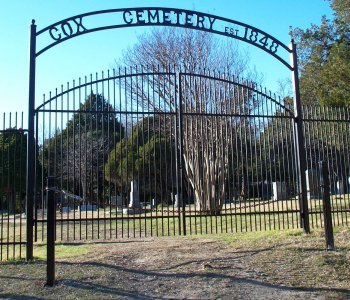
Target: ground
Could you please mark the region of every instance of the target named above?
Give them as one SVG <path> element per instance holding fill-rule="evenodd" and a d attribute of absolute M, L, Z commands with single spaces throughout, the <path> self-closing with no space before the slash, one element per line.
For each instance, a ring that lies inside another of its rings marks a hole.
<path fill-rule="evenodd" d="M 350 299 L 350 229 L 336 229 L 336 251 L 326 251 L 322 231 L 318 231 L 307 237 L 300 231 L 270 232 L 251 234 L 241 234 L 189 237 L 175 237 L 132 239 L 123 240 L 112 243 L 106 242 L 57 246 L 57 256 L 56 273 L 57 283 L 55 287 L 44 287 L 46 272 L 45 261 L 39 259 L 31 263 L 21 262 L 8 262 L 0 264 L 0 298 L 17 299 L 111 299 L 280 299 Z M 59 254 L 65 246 L 70 254 Z"/>

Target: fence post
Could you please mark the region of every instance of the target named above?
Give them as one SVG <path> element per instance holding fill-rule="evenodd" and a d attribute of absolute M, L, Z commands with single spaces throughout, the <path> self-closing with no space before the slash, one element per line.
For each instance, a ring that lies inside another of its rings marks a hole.
<path fill-rule="evenodd" d="M 54 189 L 55 183 L 55 176 L 49 176 L 47 180 L 47 282 L 47 286 L 54 286 L 55 282 L 55 224 L 55 217 L 56 212 L 55 193 Z"/>
<path fill-rule="evenodd" d="M 181 70 L 177 73 L 178 87 L 179 91 L 178 98 L 178 103 L 177 114 L 176 118 L 178 123 L 177 124 L 178 136 L 177 134 L 178 144 L 178 150 L 177 173 L 177 183 L 178 199 L 179 207 L 181 204 L 182 212 L 182 224 L 179 225 L 179 230 L 182 225 L 182 234 L 186 236 L 186 221 L 185 202 L 183 196 L 184 187 L 183 180 L 184 165 L 183 150 L 183 122 L 182 91 L 182 75 Z M 180 211 L 180 206 L 179 209 Z"/>
<path fill-rule="evenodd" d="M 310 233 L 309 215 L 307 193 L 306 176 L 305 172 L 307 167 L 306 162 L 306 153 L 304 145 L 303 121 L 302 116 L 302 110 L 301 105 L 299 84 L 298 65 L 297 60 L 296 45 L 292 39 L 290 49 L 291 47 L 291 62 L 293 67 L 292 72 L 292 76 L 294 95 L 294 117 L 295 123 L 294 128 L 296 135 L 294 139 L 297 154 L 296 154 L 298 174 L 298 188 L 300 208 L 301 221 L 301 225 L 304 230 L 304 233 Z"/>
<path fill-rule="evenodd" d="M 35 172 L 35 146 L 34 129 L 35 107 L 35 79 L 36 57 L 36 27 L 35 22 L 36 21 L 32 20 L 30 35 L 30 53 L 29 86 L 28 115 L 28 126 L 27 149 L 27 159 L 26 182 L 26 234 L 27 238 L 26 249 L 26 260 L 33 260 L 33 227 L 34 223 L 33 220 L 34 198 Z"/>
<path fill-rule="evenodd" d="M 334 237 L 333 233 L 332 214 L 330 200 L 330 189 L 329 172 L 327 164 L 325 161 L 320 161 L 319 164 L 321 192 L 322 192 L 323 207 L 324 223 L 325 234 L 326 244 L 327 250 L 334 250 Z"/>

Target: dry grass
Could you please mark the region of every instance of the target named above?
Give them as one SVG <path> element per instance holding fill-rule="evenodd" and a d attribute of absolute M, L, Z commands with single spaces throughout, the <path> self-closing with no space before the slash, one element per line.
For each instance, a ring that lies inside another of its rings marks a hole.
<path fill-rule="evenodd" d="M 350 289 L 350 231 L 349 227 L 335 227 L 335 245 L 336 247 L 334 251 L 326 251 L 325 239 L 323 229 L 316 229 L 309 235 L 304 235 L 301 230 L 293 230 L 277 232 L 262 232 L 259 234 L 247 234 L 232 238 L 225 236 L 217 237 L 227 241 L 235 248 L 255 252 L 248 261 L 249 265 L 259 272 L 266 274 L 268 281 L 294 287 L 313 288 L 319 288 Z"/>
<path fill-rule="evenodd" d="M 45 252 L 46 248 L 44 244 L 37 245 L 35 249 L 36 261 L 28 263 L 22 261 L 0 263 L 0 298 L 26 298 L 35 297 L 49 299 L 94 299 L 119 298 L 123 299 L 186 298 L 205 298 L 209 299 L 224 298 L 231 299 L 248 297 L 252 299 L 350 299 L 350 227 L 335 227 L 335 251 L 326 251 L 323 231 L 319 229 L 315 230 L 309 235 L 304 235 L 300 229 L 285 230 L 181 237 L 172 237 L 137 239 L 127 239 L 117 242 L 58 244 L 56 248 L 57 260 L 56 271 L 57 285 L 53 288 L 45 288 Z"/>

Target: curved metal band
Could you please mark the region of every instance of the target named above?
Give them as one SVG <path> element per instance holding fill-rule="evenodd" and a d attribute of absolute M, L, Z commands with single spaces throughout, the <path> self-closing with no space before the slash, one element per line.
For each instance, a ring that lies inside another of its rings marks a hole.
<path fill-rule="evenodd" d="M 266 52 L 284 64 L 288 69 L 293 70 L 293 66 L 278 53 L 284 51 L 290 54 L 291 50 L 279 40 L 267 33 L 257 28 L 241 22 L 222 17 L 190 10 L 160 7 L 141 7 L 139 8 L 125 8 L 96 11 L 78 15 L 62 20 L 46 27 L 36 33 L 36 37 L 47 33 L 52 40 L 50 44 L 44 47 L 36 53 L 36 57 L 53 47 L 69 39 L 88 33 L 104 30 L 131 27 L 158 26 L 166 26 L 188 28 L 212 33 L 236 39 L 252 45 Z M 93 16 L 114 13 L 122 13 L 121 17 L 122 21 L 117 24 L 106 25 L 89 28 L 84 21 Z M 226 23 L 222 25 L 217 27 L 217 22 Z"/>
<path fill-rule="evenodd" d="M 220 81 L 225 83 L 232 84 L 239 87 L 245 88 L 259 95 L 264 97 L 272 102 L 285 111 L 291 116 L 293 116 L 293 111 L 281 103 L 277 101 L 275 97 L 259 88 L 249 82 L 242 81 L 237 78 L 228 75 L 226 76 L 215 75 L 213 74 L 199 73 L 183 72 L 179 71 L 180 76 L 190 76 L 207 79 Z M 167 76 L 171 75 L 174 76 L 177 74 L 174 69 L 174 71 L 156 71 L 144 71 L 132 73 L 122 73 L 114 74 L 105 78 L 96 79 L 91 81 L 82 83 L 59 93 L 47 100 L 36 108 L 36 112 L 40 111 L 44 107 L 52 101 L 64 95 L 72 92 L 75 90 L 99 83 L 101 83 L 112 80 L 130 78 L 144 76 Z"/>

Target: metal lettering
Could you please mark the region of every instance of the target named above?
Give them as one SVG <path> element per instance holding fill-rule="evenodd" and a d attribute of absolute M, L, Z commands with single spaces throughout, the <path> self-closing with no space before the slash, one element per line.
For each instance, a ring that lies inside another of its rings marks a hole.
<path fill-rule="evenodd" d="M 276 53 L 278 49 L 279 44 L 278 46 L 277 42 L 273 41 L 269 49 L 272 53 Z"/>
<path fill-rule="evenodd" d="M 81 16 L 78 20 L 77 22 L 77 19 L 73 19 L 73 21 L 77 26 L 77 32 L 82 32 L 87 31 L 87 29 L 82 23 L 82 18 Z M 79 29 L 81 28 L 82 30 Z"/>
<path fill-rule="evenodd" d="M 137 9 L 133 10 L 125 10 L 123 13 L 123 19 L 126 24 L 146 24 L 150 23 L 155 24 L 174 24 L 186 27 L 192 27 L 205 28 L 213 31 L 213 26 L 216 20 L 216 18 L 208 16 L 204 14 L 200 14 L 181 12 L 177 12 L 169 9 L 157 9 L 153 10 L 147 9 Z M 82 20 L 81 19 L 79 24 L 75 21 L 77 25 L 80 24 L 79 31 L 81 27 L 86 30 L 86 29 L 82 24 Z"/>
<path fill-rule="evenodd" d="M 210 28 L 208 29 L 212 30 L 213 29 L 213 25 L 216 20 L 215 18 L 209 17 Z"/>
<path fill-rule="evenodd" d="M 251 33 L 249 37 L 249 40 L 253 42 L 253 43 L 257 43 L 256 42 L 258 38 L 258 32 L 254 30 L 251 30 Z"/>
<path fill-rule="evenodd" d="M 186 15 L 185 24 L 186 25 L 194 26 L 193 21 L 194 15 Z"/>
<path fill-rule="evenodd" d="M 123 19 L 126 24 L 129 24 L 133 23 L 133 20 L 131 11 L 127 10 L 125 11 L 124 11 L 123 15 Z M 127 17 L 127 13 L 128 15 L 128 20 Z"/>
<path fill-rule="evenodd" d="M 214 16 L 204 13 L 174 8 L 158 8 L 150 7 L 148 8 L 130 8 L 121 10 L 117 9 L 108 11 L 108 13 L 118 13 L 121 19 L 120 24 L 112 24 L 109 26 L 98 26 L 92 29 L 85 27 L 84 23 L 89 16 L 101 12 L 96 12 L 84 14 L 64 20 L 59 23 L 56 23 L 40 31 L 38 35 L 45 31 L 54 40 L 53 45 L 80 34 L 98 30 L 102 30 L 127 26 L 161 25 L 192 28 L 211 32 L 228 36 L 248 43 L 260 48 L 274 56 L 278 57 L 278 59 L 290 69 L 290 65 L 277 53 L 287 50 L 287 53 L 289 48 L 268 34 L 256 28 L 236 21 Z M 38 52 L 39 55 L 50 48 L 52 46 L 47 46 Z"/>
<path fill-rule="evenodd" d="M 204 22 L 205 19 L 204 16 L 202 16 L 198 15 L 197 21 L 197 25 L 199 28 L 203 28 L 205 27 Z"/>
<path fill-rule="evenodd" d="M 245 27 L 243 38 L 244 39 L 250 43 L 257 44 L 255 45 L 261 46 L 266 49 L 266 51 L 274 54 L 278 52 L 279 43 L 274 40 L 272 40 L 266 36 L 262 34 L 262 33 L 248 27 Z M 268 43 L 271 41 L 271 45 Z M 225 33 L 227 33 L 226 30 L 225 28 Z"/>
<path fill-rule="evenodd" d="M 239 30 L 231 27 L 225 27 L 225 34 L 230 35 L 238 36 Z"/>
<path fill-rule="evenodd" d="M 148 11 L 148 19 L 151 24 L 151 22 L 155 23 L 159 23 L 159 11 L 157 10 L 156 9 L 154 14 L 153 16 L 152 11 Z M 164 12 L 163 13 L 164 15 Z"/>
<path fill-rule="evenodd" d="M 59 30 L 55 27 L 53 27 L 49 29 L 49 33 L 52 39 L 55 39 L 53 40 L 57 41 L 61 40 L 61 35 L 60 33 L 56 36 L 55 37 L 53 32 L 57 33 Z"/>
<path fill-rule="evenodd" d="M 68 22 L 64 22 L 63 24 L 62 22 L 61 28 L 63 32 L 66 36 L 71 36 L 73 33 L 74 32 L 72 27 Z M 68 26 L 69 32 L 66 31 L 66 29 Z"/>
<path fill-rule="evenodd" d="M 172 23 L 171 20 L 171 10 L 163 10 L 163 23 L 167 24 L 171 24 Z"/>
<path fill-rule="evenodd" d="M 174 12 L 176 17 L 176 21 L 175 24 L 180 24 L 180 14 L 182 13 L 178 13 Z"/>
<path fill-rule="evenodd" d="M 144 24 L 147 22 L 144 19 L 144 11 L 142 10 L 135 10 L 136 14 L 137 23 L 140 24 Z"/>

